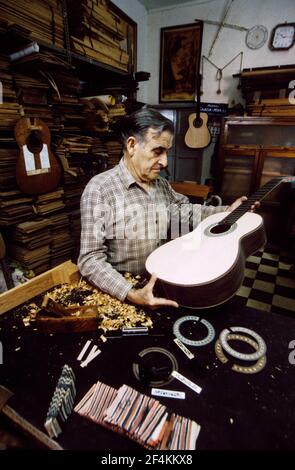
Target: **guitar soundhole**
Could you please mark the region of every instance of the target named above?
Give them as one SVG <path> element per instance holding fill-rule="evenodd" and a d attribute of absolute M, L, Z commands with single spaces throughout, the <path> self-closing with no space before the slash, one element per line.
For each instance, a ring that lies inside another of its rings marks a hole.
<path fill-rule="evenodd" d="M 193 124 L 195 128 L 199 128 L 202 127 L 203 123 L 203 120 L 200 116 L 199 118 L 195 118 L 194 122 L 193 123 Z"/>
<path fill-rule="evenodd" d="M 42 139 L 36 131 L 32 131 L 28 137 L 27 140 L 27 146 L 31 153 L 32 152 L 33 154 L 37 153 L 40 153 L 43 147 L 43 144 Z"/>
<path fill-rule="evenodd" d="M 220 234 L 228 232 L 232 227 L 232 225 L 227 223 L 223 223 L 225 224 L 217 224 L 210 229 L 210 233 L 216 234 Z"/>

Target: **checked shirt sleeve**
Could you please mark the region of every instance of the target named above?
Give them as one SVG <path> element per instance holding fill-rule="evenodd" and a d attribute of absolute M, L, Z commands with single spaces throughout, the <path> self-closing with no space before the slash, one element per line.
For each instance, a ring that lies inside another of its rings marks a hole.
<path fill-rule="evenodd" d="M 98 187 L 90 184 L 84 191 L 81 200 L 81 242 L 80 253 L 78 261 L 78 266 L 82 275 L 103 291 L 123 301 L 127 295 L 132 286 L 119 272 L 114 269 L 107 259 L 107 251 L 106 240 L 104 232 L 106 228 L 105 223 L 106 217 L 103 209 L 105 206 L 101 197 L 101 193 Z"/>

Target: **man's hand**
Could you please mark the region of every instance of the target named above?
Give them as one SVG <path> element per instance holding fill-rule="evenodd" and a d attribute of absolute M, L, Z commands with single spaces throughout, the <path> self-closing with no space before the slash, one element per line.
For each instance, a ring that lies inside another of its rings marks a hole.
<path fill-rule="evenodd" d="M 227 211 L 230 212 L 234 210 L 238 207 L 249 198 L 245 197 L 247 196 L 242 196 L 234 201 L 234 203 L 233 203 L 228 207 Z M 250 211 L 250 212 L 254 212 L 255 210 L 259 208 L 261 202 L 257 201 L 251 206 Z"/>
<path fill-rule="evenodd" d="M 174 301 L 163 298 L 154 297 L 153 293 L 153 289 L 157 278 L 153 273 L 148 283 L 141 289 L 133 289 L 133 288 L 129 291 L 127 295 L 127 299 L 131 302 L 137 305 L 147 306 L 151 308 L 155 308 L 163 306 L 167 306 L 178 307 L 178 304 Z"/>

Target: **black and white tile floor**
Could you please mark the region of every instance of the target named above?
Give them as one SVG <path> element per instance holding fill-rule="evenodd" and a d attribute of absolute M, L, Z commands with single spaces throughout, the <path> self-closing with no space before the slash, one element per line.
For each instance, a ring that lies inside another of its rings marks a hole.
<path fill-rule="evenodd" d="M 239 300 L 249 307 L 268 312 L 279 313 L 295 317 L 295 276 L 294 261 L 292 261 L 289 254 L 277 248 L 266 247 L 264 251 L 260 251 L 247 258 L 246 262 L 245 277 L 242 285 L 237 294 Z"/>

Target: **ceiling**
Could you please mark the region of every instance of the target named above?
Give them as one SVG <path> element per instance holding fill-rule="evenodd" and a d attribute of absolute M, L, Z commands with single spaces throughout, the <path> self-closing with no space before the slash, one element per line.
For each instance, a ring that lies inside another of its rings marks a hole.
<path fill-rule="evenodd" d="M 191 0 L 138 0 L 139 2 L 145 6 L 147 10 L 151 10 L 151 9 L 163 7 L 168 6 L 177 6 L 184 3 L 187 3 Z"/>

